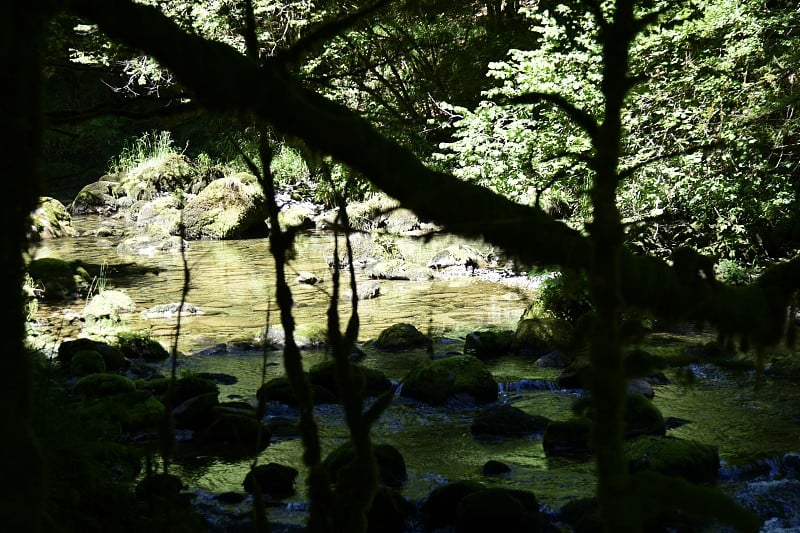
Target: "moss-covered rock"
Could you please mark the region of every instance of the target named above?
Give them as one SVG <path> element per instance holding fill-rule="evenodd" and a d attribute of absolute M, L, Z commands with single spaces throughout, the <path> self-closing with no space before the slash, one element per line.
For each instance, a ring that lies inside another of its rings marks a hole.
<path fill-rule="evenodd" d="M 411 263 L 403 259 L 386 259 L 369 264 L 365 270 L 365 274 L 372 279 L 402 280 L 419 281 L 427 281 L 433 279 L 433 274 L 431 270 L 424 266 Z"/>
<path fill-rule="evenodd" d="M 549 318 L 534 318 L 521 320 L 517 326 L 511 348 L 513 352 L 521 355 L 538 357 L 556 350 L 565 351 L 569 349 L 573 341 L 573 329 L 570 323 L 565 320 Z"/>
<path fill-rule="evenodd" d="M 462 480 L 446 484 L 435 488 L 422 503 L 421 511 L 423 523 L 431 530 L 446 527 L 456 523 L 456 513 L 460 502 L 468 495 L 486 489 L 485 485 L 476 481 Z"/>
<path fill-rule="evenodd" d="M 489 531 L 497 531 L 525 533 L 533 533 L 539 531 L 538 520 L 538 503 L 534 494 L 530 492 L 497 487 L 477 491 L 467 495 L 459 502 L 456 512 L 456 530 L 460 533 L 483 533 Z"/>
<path fill-rule="evenodd" d="M 400 395 L 433 405 L 441 405 L 457 394 L 465 393 L 471 395 L 478 403 L 486 403 L 496 401 L 498 396 L 498 384 L 483 362 L 473 356 L 461 355 L 424 363 L 415 368 L 404 378 Z"/>
<path fill-rule="evenodd" d="M 247 473 L 243 482 L 243 488 L 248 493 L 253 493 L 255 490 L 256 481 L 262 493 L 267 495 L 273 499 L 284 499 L 292 496 L 295 492 L 294 482 L 299 472 L 296 468 L 272 462 L 270 463 L 256 466 Z"/>
<path fill-rule="evenodd" d="M 510 353 L 514 337 L 514 332 L 510 330 L 503 330 L 499 331 L 489 330 L 483 331 L 475 331 L 468 334 L 465 339 L 464 350 L 464 354 L 471 355 L 483 360 L 494 358 L 506 355 Z"/>
<path fill-rule="evenodd" d="M 671 437 L 645 436 L 626 443 L 625 452 L 628 459 L 631 472 L 647 469 L 666 475 L 679 476 L 693 483 L 712 483 L 716 481 L 719 469 L 719 458 L 718 449 L 714 446 L 695 441 Z"/>
<path fill-rule="evenodd" d="M 626 439 L 632 439 L 644 435 L 664 436 L 666 432 L 666 426 L 662 413 L 648 398 L 641 394 L 628 394 L 624 414 L 624 435 Z"/>
<path fill-rule="evenodd" d="M 169 358 L 169 352 L 165 349 L 161 343 L 146 334 L 140 333 L 126 333 L 118 335 L 118 346 L 123 355 L 130 359 L 141 359 L 147 361 L 162 361 Z"/>
<path fill-rule="evenodd" d="M 121 429 L 128 432 L 145 430 L 154 431 L 159 427 L 164 418 L 165 406 L 148 391 L 135 391 L 119 393 L 94 400 L 85 406 L 86 414 L 90 413 L 97 418 L 102 418 L 111 421 Z"/>
<path fill-rule="evenodd" d="M 92 297 L 82 311 L 85 331 L 94 336 L 107 339 L 114 338 L 125 326 L 123 317 L 136 310 L 136 303 L 122 290 L 103 290 Z"/>
<path fill-rule="evenodd" d="M 460 244 L 455 244 L 437 252 L 430 260 L 427 265 L 429 268 L 442 269 L 455 266 L 460 266 L 466 268 L 484 268 L 486 265 L 486 260 L 483 254 L 473 247 L 468 245 Z"/>
<path fill-rule="evenodd" d="M 91 277 L 80 261 L 66 261 L 54 258 L 41 258 L 32 260 L 28 266 L 28 273 L 36 286 L 44 289 L 41 296 L 46 300 L 51 301 L 75 298 L 86 294 Z"/>
<path fill-rule="evenodd" d="M 275 402 L 295 406 L 298 404 L 297 400 L 287 378 L 284 376 L 272 378 L 259 387 L 256 394 L 259 401 L 270 402 Z M 314 404 L 338 403 L 338 398 L 336 393 L 322 386 L 318 385 L 310 384 L 312 391 L 312 400 Z"/>
<path fill-rule="evenodd" d="M 303 205 L 296 204 L 280 210 L 279 215 L 278 213 L 279 224 L 284 228 L 290 227 L 302 230 L 308 230 L 313 229 L 317 226 L 312 219 L 312 212 Z"/>
<path fill-rule="evenodd" d="M 173 408 L 172 412 L 174 423 L 176 428 L 181 428 L 198 430 L 209 426 L 213 421 L 216 418 L 214 408 L 219 405 L 218 392 L 212 391 L 189 398 L 183 401 Z"/>
<path fill-rule="evenodd" d="M 573 500 L 564 505 L 559 511 L 560 521 L 570 526 L 569 531 L 573 531 L 577 533 L 591 533 L 604 530 L 600 516 L 596 498 L 592 497 Z"/>
<path fill-rule="evenodd" d="M 401 533 L 407 530 L 407 523 L 414 510 L 414 505 L 395 490 L 390 487 L 381 485 L 379 486 L 367 515 L 368 526 L 367 527 L 367 533 Z"/>
<path fill-rule="evenodd" d="M 627 394 L 624 413 L 624 438 L 631 439 L 644 435 L 650 435 L 663 436 L 666 431 L 666 425 L 663 417 L 660 411 L 648 398 L 641 394 Z M 595 419 L 595 411 L 590 401 L 582 414 L 591 420 Z"/>
<path fill-rule="evenodd" d="M 62 342 L 59 346 L 57 356 L 57 360 L 61 366 L 66 368 L 70 366 L 72 359 L 78 352 L 88 350 L 98 352 L 102 357 L 107 370 L 116 370 L 128 367 L 128 362 L 119 349 L 104 342 L 87 338 L 80 338 L 73 340 L 69 340 Z"/>
<path fill-rule="evenodd" d="M 135 487 L 135 493 L 138 499 L 154 502 L 157 502 L 162 505 L 169 504 L 171 505 L 179 501 L 181 490 L 185 487 L 182 481 L 176 474 L 154 473 L 142 479 Z"/>
<path fill-rule="evenodd" d="M 505 404 L 491 406 L 479 412 L 475 417 L 470 427 L 472 434 L 477 435 L 526 435 L 544 431 L 550 421 L 547 417 L 529 414 L 517 407 Z"/>
<path fill-rule="evenodd" d="M 358 365 L 352 364 L 351 370 L 356 381 L 356 387 L 364 396 L 372 396 L 380 394 L 387 391 L 392 387 L 391 382 L 383 372 Z M 312 384 L 322 387 L 337 394 L 338 398 L 338 389 L 335 376 L 335 362 L 331 359 L 319 363 L 311 367 L 308 372 L 309 378 Z"/>
<path fill-rule="evenodd" d="M 563 421 L 552 421 L 547 427 L 543 435 L 543 446 L 546 456 L 552 456 L 581 457 L 589 454 L 592 423 L 588 418 L 581 417 Z"/>
<path fill-rule="evenodd" d="M 80 394 L 85 396 L 98 397 L 107 396 L 124 393 L 131 393 L 136 391 L 136 386 L 133 381 L 123 376 L 115 374 L 99 373 L 85 376 L 78 381 L 73 387 L 73 393 Z"/>
<path fill-rule="evenodd" d="M 580 357 L 572 361 L 560 374 L 556 379 L 556 383 L 559 388 L 566 389 L 586 389 L 590 387 L 592 376 L 592 367 L 588 358 Z"/>
<path fill-rule="evenodd" d="M 376 348 L 386 351 L 397 351 L 423 348 L 429 351 L 432 351 L 432 340 L 421 332 L 412 324 L 404 323 L 397 323 L 383 330 L 379 335 L 374 344 Z"/>
<path fill-rule="evenodd" d="M 41 197 L 37 207 L 31 214 L 30 218 L 31 226 L 31 232 L 28 239 L 32 242 L 36 242 L 43 239 L 47 239 L 76 236 L 78 233 L 72 224 L 72 218 L 64 205 L 56 199 L 51 197 Z"/>
<path fill-rule="evenodd" d="M 148 380 L 142 380 L 137 382 L 139 388 L 149 390 L 153 392 L 165 402 L 169 402 L 172 406 L 176 406 L 188 399 L 208 393 L 219 394 L 218 386 L 212 381 L 193 374 L 189 374 L 180 378 L 176 379 L 172 393 L 169 393 L 171 378 L 167 377 Z"/>
<path fill-rule="evenodd" d="M 119 186 L 119 182 L 117 176 L 105 175 L 95 182 L 90 183 L 84 186 L 77 194 L 71 203 L 67 206 L 67 210 L 73 215 L 98 214 L 109 214 L 115 212 L 117 208 L 116 197 L 116 191 Z"/>
<path fill-rule="evenodd" d="M 327 327 L 323 325 L 313 324 L 301 324 L 297 326 L 294 332 L 295 341 L 300 349 L 316 349 L 325 347 L 327 343 Z"/>
<path fill-rule="evenodd" d="M 385 443 L 375 443 L 373 447 L 373 453 L 376 461 L 380 483 L 392 487 L 399 487 L 407 480 L 407 471 L 404 459 L 398 450 L 392 445 Z M 335 481 L 341 469 L 355 459 L 355 450 L 352 442 L 348 441 L 337 447 L 328 454 L 323 461 L 323 465 L 328 471 L 331 479 Z"/>
<path fill-rule="evenodd" d="M 191 240 L 206 239 L 233 239 L 253 235 L 264 235 L 267 229 L 265 222 L 267 217 L 266 198 L 255 176 L 245 173 L 238 173 L 212 182 L 187 203 L 183 211 L 186 238 Z"/>
<path fill-rule="evenodd" d="M 70 362 L 70 372 L 75 375 L 80 376 L 85 376 L 89 374 L 102 373 L 106 372 L 106 366 L 102 355 L 98 352 L 94 350 L 79 350 L 72 358 Z"/>
<path fill-rule="evenodd" d="M 195 436 L 198 444 L 209 446 L 215 453 L 225 457 L 240 457 L 262 451 L 268 447 L 271 439 L 271 435 L 266 425 L 256 417 L 246 415 L 225 413 L 219 415 L 209 426 Z"/>

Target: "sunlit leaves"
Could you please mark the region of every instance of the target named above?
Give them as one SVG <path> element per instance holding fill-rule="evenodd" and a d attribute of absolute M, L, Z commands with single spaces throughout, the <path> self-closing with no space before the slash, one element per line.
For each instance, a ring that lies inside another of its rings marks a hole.
<path fill-rule="evenodd" d="M 618 187 L 618 206 L 626 221 L 649 220 L 653 223 L 645 232 L 631 228 L 635 247 L 644 252 L 666 254 L 675 247 L 686 243 L 705 252 L 751 262 L 791 255 L 800 245 L 774 230 L 793 226 L 800 210 L 798 174 L 800 162 L 800 129 L 794 114 L 800 88 L 795 78 L 800 62 L 800 12 L 790 9 L 765 11 L 761 0 L 698 0 L 694 2 L 648 2 L 648 8 L 661 9 L 660 26 L 637 37 L 632 50 L 632 72 L 643 80 L 631 90 L 622 116 L 626 134 L 621 167 L 627 177 Z M 585 134 L 555 105 L 503 106 L 503 98 L 534 92 L 558 94 L 602 122 L 599 86 L 601 67 L 596 38 L 597 17 L 580 9 L 580 2 L 561 2 L 550 13 L 528 10 L 541 46 L 533 50 L 510 50 L 507 60 L 490 64 L 488 75 L 497 81 L 495 87 L 485 93 L 486 100 L 473 110 L 460 110 L 462 119 L 454 124 L 456 141 L 442 145 L 439 159 L 453 165 L 455 173 L 523 202 L 534 201 L 543 187 L 566 194 L 577 207 L 591 174 L 573 155 L 589 148 Z M 576 223 L 585 213 L 578 208 L 571 213 Z"/>

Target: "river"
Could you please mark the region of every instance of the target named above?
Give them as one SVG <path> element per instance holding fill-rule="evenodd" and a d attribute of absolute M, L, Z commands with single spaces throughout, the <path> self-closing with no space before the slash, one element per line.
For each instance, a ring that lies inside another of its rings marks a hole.
<path fill-rule="evenodd" d="M 790 486 L 783 454 L 800 450 L 800 387 L 796 382 L 759 377 L 753 372 L 728 372 L 711 365 L 692 366 L 693 381 L 683 380 L 684 370 L 667 369 L 668 384 L 655 386 L 654 402 L 666 417 L 690 421 L 667 433 L 719 446 L 722 463 L 721 488 L 748 506 L 757 507 L 765 520 L 764 530 L 799 527 L 800 489 L 796 478 Z M 545 457 L 540 437 L 475 439 L 468 429 L 477 406 L 429 407 L 398 396 L 374 428 L 374 441 L 391 443 L 403 454 L 410 474 L 402 495 L 416 501 L 444 482 L 460 479 L 476 479 L 488 484 L 533 490 L 544 509 L 556 509 L 574 497 L 589 496 L 594 492 L 594 465 L 590 462 Z M 267 322 L 279 323 L 274 300 L 274 270 L 266 239 L 189 242 L 186 258 L 190 273 L 190 289 L 187 299 L 205 312 L 182 320 L 179 344 L 181 370 L 224 373 L 237 377 L 236 384 L 220 385 L 220 399 L 253 399 L 262 377 L 262 353 L 235 350 L 220 354 L 205 354 L 201 351 L 233 339 L 251 338 L 262 332 Z M 513 328 L 534 293 L 528 289 L 465 275 L 427 281 L 380 281 L 380 297 L 359 302 L 360 342 L 373 338 L 393 323 L 408 322 L 433 338 L 437 355 L 460 350 L 467 332 L 483 327 Z M 105 287 L 124 290 L 141 310 L 180 299 L 184 265 L 179 254 L 135 257 L 119 257 L 114 238 L 78 237 L 46 241 L 36 255 L 79 260 L 106 267 Z M 530 359 L 509 357 L 488 363 L 501 388 L 501 399 L 527 411 L 554 419 L 569 418 L 571 405 L 581 391 L 561 390 L 551 385 L 559 371 L 534 367 Z M 310 271 L 325 281 L 313 286 L 290 281 L 294 296 L 294 315 L 299 325 L 325 324 L 331 273 L 325 259 L 333 249 L 330 235 L 311 233 L 300 237 L 288 272 Z M 239 491 L 250 461 L 229 461 L 210 457 L 177 466 L 181 475 L 197 496 L 196 501 L 210 519 L 222 522 L 247 509 L 248 501 L 236 506 L 219 506 L 212 497 L 219 492 Z M 367 348 L 364 365 L 382 370 L 397 382 L 428 353 L 383 354 Z M 431 239 L 398 238 L 394 244 L 406 259 L 423 264 L 437 251 L 459 240 L 449 237 Z M 348 438 L 338 406 L 316 407 L 325 452 Z M 259 456 L 259 463 L 278 462 L 303 470 L 299 439 L 276 440 Z M 173 341 L 176 319 L 148 319 L 137 312 L 128 317 L 133 328 L 148 331 L 169 347 Z M 301 489 L 296 496 L 269 510 L 271 519 L 285 523 L 301 523 L 306 513 Z M 708 335 L 663 335 L 658 348 L 680 350 L 709 339 Z M 512 468 L 509 477 L 483 477 L 480 468 L 489 459 L 502 460 Z M 280 352 L 268 353 L 267 378 L 283 375 Z M 268 416 L 295 416 L 291 408 L 272 406 Z M 324 352 L 306 351 L 305 367 L 327 356 Z M 97 224 L 98 220 L 87 217 L 75 221 L 81 230 Z M 64 313 L 63 306 L 43 305 L 39 313 Z M 483 243 L 470 243 L 486 253 L 491 248 Z M 138 275 L 129 275 L 132 265 L 136 265 Z M 357 282 L 367 281 L 359 270 Z"/>

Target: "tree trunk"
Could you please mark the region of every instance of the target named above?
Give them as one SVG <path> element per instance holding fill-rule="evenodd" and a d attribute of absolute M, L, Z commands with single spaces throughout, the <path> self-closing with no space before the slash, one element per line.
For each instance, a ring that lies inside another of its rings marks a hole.
<path fill-rule="evenodd" d="M 6 310 L 2 340 L 3 367 L 5 376 L 0 401 L 0 418 L 4 424 L 4 445 L 0 466 L 9 489 L 1 500 L 3 524 L 10 531 L 41 531 L 41 511 L 44 493 L 42 464 L 37 441 L 31 427 L 31 399 L 30 361 L 24 345 L 25 333 L 24 299 L 22 291 L 24 266 L 23 251 L 27 245 L 26 237 L 29 215 L 36 205 L 39 195 L 39 179 L 37 164 L 41 138 L 40 51 L 47 6 L 33 0 L 29 2 L 3 2 L 0 12 L 0 55 L 5 77 L 0 98 L 4 127 L 9 134 L 1 144 L 0 155 L 5 173 L 3 184 L 5 196 L 8 200 L 0 211 L 0 225 L 3 229 L 3 246 L 0 259 L 4 282 L 0 286 L 0 298 Z"/>

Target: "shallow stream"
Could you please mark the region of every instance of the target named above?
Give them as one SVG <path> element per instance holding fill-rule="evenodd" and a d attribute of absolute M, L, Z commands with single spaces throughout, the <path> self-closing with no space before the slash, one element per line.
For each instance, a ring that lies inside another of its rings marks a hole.
<path fill-rule="evenodd" d="M 671 384 L 655 386 L 655 403 L 665 416 L 689 421 L 667 433 L 718 446 L 723 463 L 721 486 L 744 504 L 758 509 L 769 532 L 800 527 L 800 482 L 788 475 L 782 459 L 787 452 L 800 451 L 800 385 L 796 382 L 756 377 L 754 373 L 728 372 L 707 364 L 690 368 L 695 379 L 688 382 L 673 369 L 666 372 Z M 545 509 L 555 509 L 574 498 L 594 493 L 594 467 L 591 462 L 546 458 L 539 437 L 475 439 L 468 429 L 478 407 L 467 404 L 431 408 L 398 396 L 374 429 L 374 441 L 391 443 L 403 454 L 410 474 L 402 495 L 416 501 L 444 482 L 468 478 L 496 485 L 532 490 Z M 182 320 L 179 343 L 180 369 L 228 374 L 237 377 L 236 384 L 220 385 L 220 399 L 253 399 L 262 378 L 262 353 L 250 351 L 204 354 L 200 351 L 233 339 L 252 338 L 264 329 L 266 322 L 279 323 L 274 301 L 274 270 L 266 239 L 190 242 L 186 260 L 192 277 L 187 299 L 205 312 Z M 360 341 L 375 338 L 386 326 L 407 321 L 435 339 L 434 350 L 438 355 L 461 350 L 465 334 L 475 329 L 490 326 L 512 329 L 533 295 L 530 290 L 466 275 L 428 281 L 380 281 L 380 297 L 359 302 Z M 47 241 L 36 255 L 106 265 L 106 288 L 123 289 L 141 309 L 180 300 L 184 267 L 178 254 L 149 257 L 119 257 L 113 239 L 79 237 Z M 530 359 L 508 357 L 489 364 L 501 388 L 500 398 L 530 413 L 561 420 L 570 416 L 570 405 L 581 392 L 557 389 L 552 384 L 559 371 L 534 367 Z M 300 237 L 290 272 L 310 271 L 326 281 L 313 287 L 291 281 L 295 301 L 294 314 L 298 324 L 325 324 L 331 275 L 325 259 L 332 251 L 331 236 L 312 234 Z M 221 510 L 211 496 L 226 491 L 242 492 L 241 483 L 250 466 L 250 461 L 230 461 L 209 457 L 179 465 L 182 477 L 198 495 L 198 500 L 210 517 L 219 516 L 222 521 L 248 508 L 248 502 Z M 366 348 L 365 365 L 384 371 L 391 380 L 399 381 L 416 363 L 430 356 L 426 353 L 385 354 Z M 348 438 L 339 406 L 320 406 L 316 410 L 325 452 Z M 259 463 L 275 462 L 297 467 L 304 479 L 299 439 L 275 440 L 259 457 Z M 424 265 L 435 252 L 458 240 L 440 237 L 429 242 L 408 238 L 395 243 L 405 258 Z M 148 330 L 168 347 L 173 341 L 176 319 L 148 319 L 137 313 L 128 317 L 135 329 Z M 297 496 L 269 509 L 272 520 L 300 524 L 306 516 L 302 489 Z M 660 339 L 659 350 L 683 350 L 687 345 L 708 340 L 701 336 L 672 335 Z M 483 477 L 480 469 L 489 458 L 506 462 L 513 470 L 507 477 Z M 284 374 L 280 352 L 267 355 L 266 379 Z M 327 356 L 319 350 L 305 353 L 305 368 Z M 272 406 L 267 416 L 295 416 L 291 408 Z M 64 313 L 63 308 L 43 305 L 40 313 Z M 75 222 L 86 229 L 98 221 L 86 218 Z M 128 275 L 132 262 L 138 269 L 138 275 Z M 486 253 L 489 245 L 472 243 Z"/>

